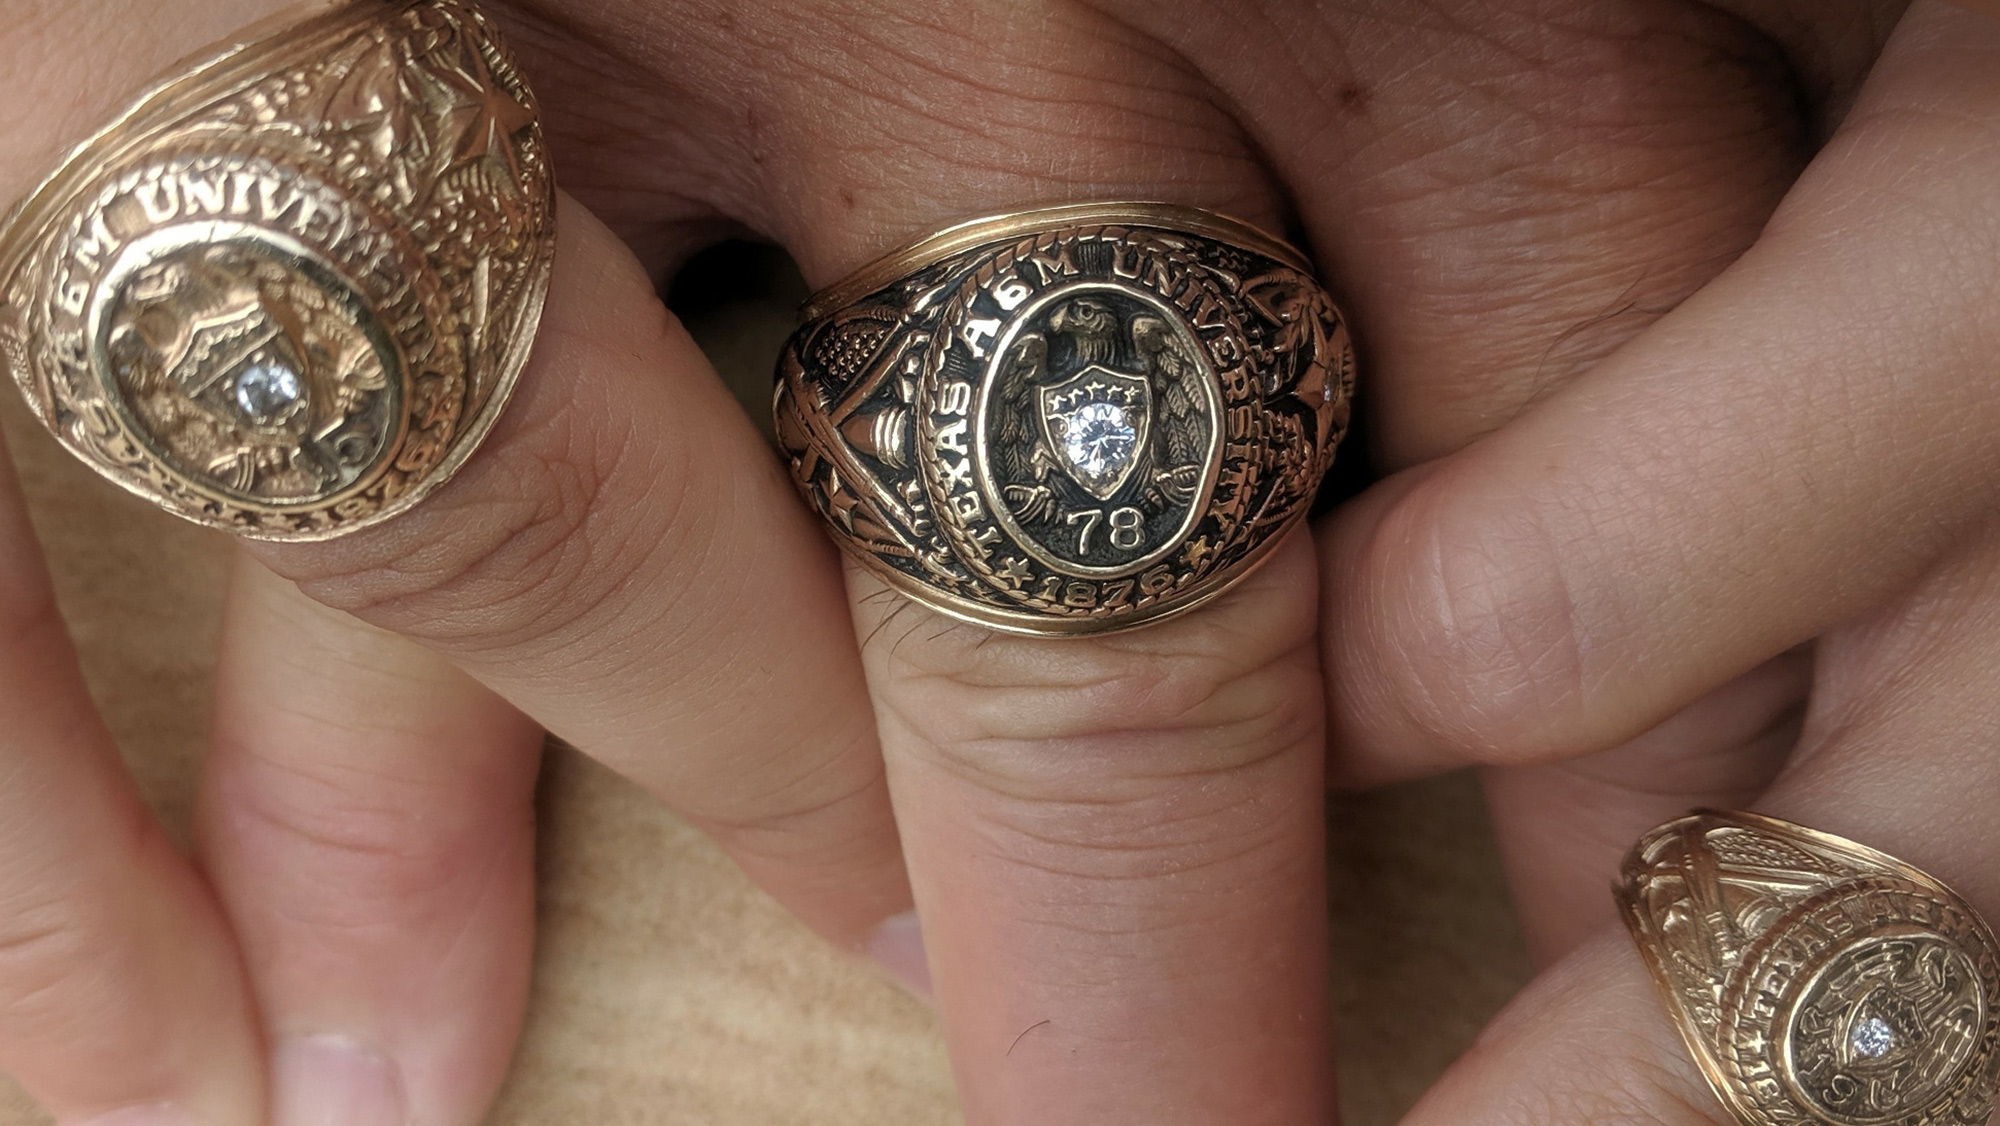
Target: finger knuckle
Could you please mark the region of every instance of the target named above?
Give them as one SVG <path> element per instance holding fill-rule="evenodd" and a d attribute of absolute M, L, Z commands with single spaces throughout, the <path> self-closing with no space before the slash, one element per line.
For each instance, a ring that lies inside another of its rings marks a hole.
<path fill-rule="evenodd" d="M 1297 827 L 1318 816 L 1322 706 L 1309 612 L 1299 613 L 1300 627 L 1242 633 L 1219 611 L 1144 634 L 1051 642 L 959 631 L 912 640 L 877 693 L 886 736 L 914 750 L 915 766 L 945 780 L 964 803 L 963 816 L 1004 861 L 1059 879 L 1091 881 L 1225 880 L 1262 884 L 1266 869 L 1295 862 Z"/>
<path fill-rule="evenodd" d="M 889 813 L 883 765 L 871 731 L 844 739 L 832 738 L 804 753 L 792 746 L 774 752 L 766 762 L 730 764 L 739 782 L 704 777 L 702 784 L 678 787 L 683 793 L 704 795 L 701 801 L 683 801 L 681 810 L 734 852 L 801 868 L 838 870 L 876 861 L 874 833 L 886 825 Z"/>
<path fill-rule="evenodd" d="M 989 846 L 991 858 L 1009 868 L 1033 872 L 1037 882 L 1082 887 L 1133 888 L 1131 895 L 1084 893 L 1080 902 L 1103 907 L 1145 896 L 1141 888 L 1173 885 L 1180 893 L 1160 918 L 1191 927 L 1238 911 L 1237 891 L 1301 885 L 1312 877 L 1300 854 L 1302 820 L 1289 808 L 1308 804 L 1297 792 L 1278 793 L 1266 784 L 1239 776 L 1174 791 L 1127 792 L 1109 797 L 1053 801 L 1043 798 L 1005 800 L 983 806 L 967 820 Z M 1119 930 L 1144 931 L 1154 927 L 1154 916 L 1113 911 L 1090 915 Z"/>
<path fill-rule="evenodd" d="M 1463 491 L 1460 477 L 1440 472 L 1399 498 L 1377 527 L 1364 557 L 1360 587 L 1368 596 L 1367 652 L 1359 657 L 1375 664 L 1386 701 L 1426 737 L 1473 760 L 1501 764 L 1536 760 L 1570 750 L 1563 745 L 1566 721 L 1585 703 L 1586 672 L 1577 612 L 1557 548 L 1541 513 L 1532 505 L 1499 503 L 1483 490 Z"/>
<path fill-rule="evenodd" d="M 37 1024 L 38 1015 L 61 991 L 62 984 L 80 974 L 89 974 L 95 962 L 93 944 L 75 915 L 57 906 L 45 906 L 40 909 L 12 912 L 0 934 L 0 1013 L 6 1013 L 9 1024 Z"/>
<path fill-rule="evenodd" d="M 293 899 L 284 909 L 307 922 L 346 926 L 362 922 L 394 922 L 410 913 L 434 911 L 458 889 L 483 883 L 509 854 L 495 842 L 526 838 L 527 818 L 522 811 L 504 803 L 468 804 L 457 780 L 445 782 L 351 761 L 298 761 L 267 755 L 250 758 L 215 802 L 226 831 L 263 864 L 283 864 L 302 889 L 340 888 L 338 897 L 313 892 Z M 497 823 L 502 818 L 520 818 L 519 833 Z"/>
<path fill-rule="evenodd" d="M 76 855 L 39 855 L 36 843 L 18 839 L 4 841 L 17 872 L 35 873 L 34 878 L 10 880 L 0 891 L 0 1029 L 35 1028 L 53 1037 L 71 1022 L 83 1022 L 102 1015 L 104 1005 L 115 1002 L 107 983 L 118 983 L 129 946 L 128 920 L 152 906 L 144 900 L 152 890 L 123 882 L 130 873 L 151 871 L 169 849 L 153 827 L 148 813 L 136 804 L 111 816 L 98 826 L 103 836 L 93 847 Z"/>
<path fill-rule="evenodd" d="M 1320 690 L 1308 614 L 1298 626 L 1271 637 L 1247 637 L 1215 621 L 1185 621 L 1170 628 L 1173 636 L 1073 639 L 1056 644 L 953 628 L 946 636 L 892 640 L 884 701 L 903 727 L 962 771 L 989 774 L 992 782 L 1060 784 L 1064 773 L 1081 765 L 1108 777 L 1144 777 L 1148 766 L 1168 774 L 1223 773 L 1253 767 L 1275 749 L 1318 735 Z"/>
<path fill-rule="evenodd" d="M 567 383 L 520 397 L 503 420 L 502 429 L 461 475 L 423 505 L 388 525 L 334 543 L 283 547 L 273 561 L 311 597 L 394 631 L 449 646 L 459 652 L 513 648 L 566 634 L 594 618 L 631 580 L 660 539 L 656 532 L 682 518 L 688 478 L 665 443 L 651 439 L 606 379 L 565 379 L 552 362 L 529 372 L 542 381 Z M 544 351 L 589 365 L 589 340 L 543 340 Z"/>

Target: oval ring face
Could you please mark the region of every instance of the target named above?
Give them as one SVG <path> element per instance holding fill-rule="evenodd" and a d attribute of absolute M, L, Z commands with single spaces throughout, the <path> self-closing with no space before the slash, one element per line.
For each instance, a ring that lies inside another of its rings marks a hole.
<path fill-rule="evenodd" d="M 1810 975 L 1791 1012 L 1784 1035 L 1790 1084 L 1805 1102 L 1834 1120 L 1856 1124 L 1891 1123 L 1936 1101 L 1964 1073 L 1981 1040 L 1987 1003 L 1977 964 L 1956 943 L 1926 929 L 1895 928 L 1846 945 Z"/>
<path fill-rule="evenodd" d="M 1345 328 L 1323 289 L 1283 250 L 1254 250 L 1216 235 L 1138 223 L 1093 222 L 1081 206 L 1072 222 L 1050 222 L 1048 212 L 995 221 L 994 238 L 931 256 L 912 249 L 906 275 L 806 325 L 780 361 L 779 426 L 800 486 L 850 552 L 893 585 L 943 612 L 988 626 L 1036 634 L 1091 633 L 1143 624 L 1201 603 L 1243 576 L 1304 515 L 1344 428 L 1354 363 Z"/>
<path fill-rule="evenodd" d="M 1984 1121 L 1991 1104 L 1996 1057 L 1990 998 L 2000 983 L 2000 958 L 1985 927 L 1956 897 L 1920 880 L 1888 873 L 1852 877 L 1798 903 L 1750 948 L 1722 996 L 1722 1024 L 1736 1047 L 1724 1059 L 1749 1104 L 1773 1121 L 1816 1121 L 1847 1126 Z"/>
<path fill-rule="evenodd" d="M 993 351 L 977 401 L 976 447 L 981 496 L 1015 544 L 1050 571 L 1078 578 L 1115 579 L 1134 576 L 1162 560 L 1187 537 L 1212 492 L 1221 452 L 1221 405 L 1212 368 L 1177 312 L 1152 296 L 1100 281 L 1053 287 L 1024 304 Z"/>
<path fill-rule="evenodd" d="M 281 232 L 240 223 L 192 223 L 162 228 L 124 248 L 96 286 L 89 316 L 92 366 L 106 397 L 149 450 L 194 487 L 241 503 L 285 507 L 318 505 L 371 482 L 402 435 L 407 376 L 400 349 L 366 297 L 332 265 L 302 243 Z"/>

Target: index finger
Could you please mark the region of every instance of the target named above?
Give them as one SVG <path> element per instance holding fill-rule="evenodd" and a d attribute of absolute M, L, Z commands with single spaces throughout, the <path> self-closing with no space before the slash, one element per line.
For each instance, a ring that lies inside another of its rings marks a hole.
<path fill-rule="evenodd" d="M 1757 808 L 1885 851 L 1947 883 L 1990 921 L 2000 913 L 1999 832 L 1990 812 L 2000 787 L 1994 756 L 1995 716 L 1987 696 L 1968 688 L 1987 684 L 2000 653 L 2000 543 L 1988 534 L 1908 598 L 1841 631 L 1814 687 L 1819 697 L 1793 766 L 1757 801 Z M 1405 1126 L 1593 1126 L 1606 1122 L 1644 1122 L 1675 1126 L 1726 1126 L 1737 1121 L 1708 1088 L 1630 936 L 1614 923 L 1531 985 L 1411 1114 Z M 1770 927 L 1756 949 L 1813 949 L 1796 935 L 1813 926 L 1807 904 L 1832 904 L 1858 921 L 1882 907 L 1829 890 L 1822 874 L 1752 863 L 1725 874 L 1730 915 L 1751 928 Z M 1898 1060 L 1901 1080 L 1870 1092 L 1891 1102 L 1866 1114 L 1880 1120 L 1973 1122 L 1965 1109 L 1937 1119 L 1908 1103 L 1890 1113 L 1905 1092 L 1918 1097 L 1955 1077 L 1948 1054 Z M 1951 1014 L 1915 1004 L 1898 1013 L 1905 1034 L 1947 1043 Z M 1833 937 L 1794 979 L 1817 981 L 1842 943 Z M 1763 1054 L 1749 1027 L 1724 1034 L 1754 1059 Z M 1962 1106 L 1977 1107 L 1994 1093 L 1969 1075 Z M 1783 1013 L 1799 994 L 1788 991 L 1758 1003 Z M 1848 1011 L 1859 1017 L 1869 994 L 1855 988 Z M 1832 1083 L 1852 1080 L 1843 1068 L 1830 1075 Z M 1882 1003 L 1899 1004 L 1891 983 Z"/>

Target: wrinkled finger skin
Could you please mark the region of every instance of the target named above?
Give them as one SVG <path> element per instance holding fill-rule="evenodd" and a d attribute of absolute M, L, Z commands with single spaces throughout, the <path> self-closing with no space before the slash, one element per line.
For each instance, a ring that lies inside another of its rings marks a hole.
<path fill-rule="evenodd" d="M 1755 805 L 1765 811 L 1888 851 L 1946 881 L 1988 918 L 2000 917 L 2000 882 L 1994 876 L 2000 836 L 1991 813 L 2000 785 L 1991 746 L 2000 733 L 2000 715 L 1990 706 L 1991 671 L 2000 660 L 2000 543 L 1991 536 L 1934 575 L 1906 598 L 1829 636 L 1796 762 Z M 1405 1126 L 1600 1126 L 1604 1123 L 1729 1126 L 1735 1121 L 1707 1089 L 1624 928 L 1612 924 L 1598 931 L 1533 983 L 1486 1031 L 1479 1042 L 1405 1120 Z"/>
<path fill-rule="evenodd" d="M 1495 210 L 1484 244 L 1503 271 L 1455 269 L 1449 279 L 1410 273 L 1439 260 L 1427 253 L 1400 267 L 1388 259 L 1362 277 L 1402 277 L 1423 294 L 1448 281 L 1467 290 L 1462 304 L 1426 321 L 1421 339 L 1457 341 L 1466 333 L 1512 332 L 1478 352 L 1413 354 L 1423 389 L 1376 412 L 1412 411 L 1411 424 L 1381 421 L 1390 467 L 1417 466 L 1352 508 L 1324 532 L 1330 604 L 1326 637 L 1336 774 L 1355 783 L 1479 761 L 1549 759 L 1609 748 L 1666 719 L 1727 677 L 1646 698 L 1639 683 L 1617 699 L 1590 698 L 1592 668 L 1573 671 L 1579 642 L 1565 634 L 1563 573 L 1543 564 L 1516 567 L 1517 555 L 1542 548 L 1547 532 L 1524 512 L 1525 502 L 1547 493 L 1531 470 L 1562 447 L 1521 443 L 1521 477 L 1483 483 L 1488 496 L 1453 509 L 1454 481 L 1481 477 L 1449 457 L 1503 422 L 1552 400 L 1718 275 L 1752 245 L 1873 57 L 1894 6 L 1830 5 L 1812 22 L 1765 4 L 1701 23 L 1682 5 L 1652 6 L 1653 27 L 1622 40 L 1606 26 L 1568 52 L 1548 51 L 1530 78 L 1509 92 L 1535 109 L 1527 118 L 1550 158 L 1520 162 L 1497 143 L 1484 150 L 1493 170 L 1470 185 L 1438 168 L 1407 188 L 1413 211 L 1436 199 L 1427 185 L 1464 196 L 1435 222 Z M 1584 53 L 1638 51 L 1668 57 L 1654 85 L 1629 91 L 1607 76 L 1640 74 Z M 1633 459 L 1696 435 L 1627 434 L 1621 452 Z M 1564 264 L 1600 216 L 1612 251 Z M 1480 419 L 1453 419 L 1467 395 L 1513 395 Z M 1513 192 L 1482 193 L 1510 174 L 1535 180 Z M 1394 364 L 1376 380 L 1400 396 L 1404 372 Z M 1396 332 L 1394 318 L 1365 318 L 1363 330 Z M 1591 345 L 1572 365 L 1557 362 L 1579 341 Z M 1488 566 L 1513 578 L 1512 586 L 1485 583 Z M 1454 120 L 1471 95 L 1439 103 Z M 1429 420 L 1434 429 L 1411 440 L 1398 437 Z M 1508 347 L 1533 357 L 1508 369 Z M 1741 406 L 1725 397 L 1709 400 L 1719 412 Z"/>
<path fill-rule="evenodd" d="M 2000 725 L 1990 686 L 2000 658 L 2000 525 L 1991 503 L 1990 356 L 2000 339 L 1990 300 L 2000 281 L 1992 250 L 2000 224 L 1991 203 L 2000 116 L 2000 23 L 1966 5 L 1915 5 L 1839 129 L 1741 266 L 1661 324 L 1667 347 L 1643 350 L 1657 387 L 1702 389 L 1674 363 L 1719 364 L 1701 350 L 1729 345 L 1751 400 L 1770 404 L 1781 387 L 1807 424 L 1788 434 L 1781 407 L 1743 413 L 1764 437 L 1760 446 L 1727 434 L 1707 451 L 1716 488 L 1690 505 L 1697 521 L 1609 516 L 1594 525 L 1609 532 L 1582 544 L 1582 556 L 1645 526 L 1685 540 L 1683 582 L 1729 614 L 1728 644 L 1757 635 L 1773 657 L 1770 621 L 1789 616 L 1814 645 L 1760 666 L 1758 677 L 1795 683 L 1802 705 L 1789 717 L 1715 693 L 1630 743 L 1546 767 L 1508 768 L 1496 785 L 1522 826 L 1542 819 L 1550 841 L 1569 825 L 1570 873 L 1544 883 L 1545 901 L 1575 902 L 1579 882 L 1661 815 L 1652 799 L 1710 792 L 1889 851 L 1950 883 L 1990 919 L 2000 910 L 1993 804 L 2000 782 L 1991 748 Z M 1405 1121 L 1411 1124 L 1726 1123 L 1734 1121 L 1706 1089 L 1622 928 L 1546 927 L 1545 955 L 1557 960 Z M 1856 366 L 1889 402 L 1825 391 L 1845 377 L 1829 348 L 1864 341 L 1888 362 Z M 1642 464 L 1643 478 L 1595 473 L 1606 494 L 1645 503 L 1643 480 L 1676 488 L 1672 454 Z M 1765 595 L 1763 606 L 1731 604 L 1736 592 L 1699 574 L 1706 551 L 1737 552 L 1729 581 Z M 1646 398 L 1642 391 L 1570 432 L 1585 446 L 1624 426 L 1614 415 Z M 1543 432 L 1529 437 L 1563 452 L 1539 459 L 1552 491 L 1576 445 Z M 1809 479 L 1814 505 L 1783 496 L 1790 475 Z M 1869 465 L 1872 479 L 1846 484 L 1833 461 Z M 1762 474 L 1732 478 L 1726 466 L 1748 452 Z M 1703 506 L 1712 499 L 1741 506 L 1742 524 Z M 1889 511 L 1914 510 L 1923 531 L 1899 529 Z M 1645 585 L 1644 568 L 1617 568 L 1632 588 Z M 1869 326 L 1850 338 L 1828 329 L 1841 322 Z M 1675 729 L 1700 712 L 1702 733 Z M 1595 809 L 1576 808 L 1595 785 Z M 1822 617 L 1797 624 L 1800 606 Z"/>
<path fill-rule="evenodd" d="M 1102 6 L 682 5 L 606 4 L 519 9 L 518 40 L 554 80 L 550 125 L 573 159 L 570 185 L 632 243 L 656 276 L 705 228 L 741 227 L 782 241 L 819 284 L 922 230 L 1009 207 L 1082 198 L 1176 198 L 1299 229 L 1332 267 L 1371 348 L 1375 455 L 1388 466 L 1416 463 L 1460 447 L 1573 380 L 1704 284 L 1750 244 L 1847 92 L 1840 59 L 1868 52 L 1871 10 L 1848 5 L 1805 114 L 1797 108 L 1786 44 L 1751 18 L 1693 4 L 1591 5 Z M 1137 807 L 1222 799 L 1217 816 L 1190 818 L 1192 869 L 1211 873 L 1258 801 L 1287 813 L 1240 855 L 1267 918 L 1253 963 L 1285 972 L 1213 977 L 1220 1017 L 1204 1028 L 1179 1017 L 1202 992 L 1174 970 L 1241 938 L 1160 881 L 1118 880 L 1121 896 L 1062 897 L 1080 871 L 1061 851 L 1149 853 L 1140 826 L 1062 813 L 1092 793 L 1123 794 L 1151 761 L 1106 753 L 1122 732 L 1098 716 L 1039 732 L 1047 710 L 1015 706 L 979 743 L 1056 742 L 1079 755 L 1028 754 L 1000 773 L 967 771 L 932 684 L 965 677 L 951 640 L 913 634 L 890 659 L 864 650 L 940 991 L 975 1121 L 1014 1121 L 1089 1108 L 1086 1092 L 1165 1099 L 1189 1120 L 1237 1120 L 1257 1103 L 1276 1120 L 1324 1112 L 1322 1014 L 1284 995 L 1284 980 L 1314 991 L 1312 870 L 1276 861 L 1317 855 L 1318 835 L 1294 805 L 1318 777 L 1297 755 L 1303 714 L 1319 710 L 1310 657 L 1215 607 L 1215 658 L 1224 665 L 1271 651 L 1213 696 L 1263 698 L 1276 727 L 1239 746 L 1185 698 L 1167 701 L 1158 743 L 1180 749 L 1178 775 Z M 637 738 L 591 732 L 589 718 L 660 694 L 614 673 L 663 663 L 656 637 L 710 638 L 666 616 L 658 590 L 692 558 L 737 573 L 785 553 L 794 533 L 730 536 L 746 515 L 696 491 L 635 525 L 628 480 L 601 471 L 635 459 L 668 483 L 689 481 L 695 464 L 584 443 L 559 449 L 596 455 L 515 525 L 441 522 L 412 561 L 408 541 L 281 559 L 316 594 L 452 652 L 546 721 L 635 774 L 683 778 L 810 725 L 779 723 L 709 759 L 672 705 Z M 979 686 L 1054 702 L 1045 673 L 1086 658 L 1002 643 Z M 810 562 L 766 572 L 793 600 L 780 617 L 818 623 L 824 589 Z M 1150 1012 L 1190 1029 L 1144 1057 L 1092 1055 L 1137 1037 Z M 1149 664 L 1113 649 L 1097 679 L 1132 684 Z M 1197 1097 L 1174 1080 L 1205 1052 L 1216 1062 Z M 1186 652 L 1151 665 L 1167 687 L 1189 684 Z M 985 869 L 964 867 L 966 826 L 984 827 Z M 1122 987 L 1141 979 L 1166 982 L 1156 1008 Z M 552 400 L 535 433 L 564 433 L 565 406 Z M 673 116 L 633 112 L 651 94 L 672 95 Z M 1036 975 L 997 975 L 1008 955 L 1031 961 Z M 733 697 L 723 690 L 700 708 L 720 714 Z M 1062 904 L 1063 926 L 1042 925 L 1051 903 Z"/>
<path fill-rule="evenodd" d="M 875 637 L 864 649 L 934 977 L 971 1123 L 1088 1123 L 1119 1120 L 1241 1126 L 1327 1121 L 1333 1108 L 1326 1030 L 1323 751 L 1310 618 L 1313 564 L 1302 536 L 1210 611 L 1130 635 L 1055 641 L 992 636 L 882 598 L 878 582 L 856 573 L 857 628 Z"/>
<path fill-rule="evenodd" d="M 1746 714 L 1782 714 L 1799 688 L 1779 677 L 1740 707 L 1695 708 L 1728 674 L 1592 711 L 1565 732 L 1534 728 L 1547 700 L 1475 677 L 1469 721 L 1441 725 L 1399 687 L 1343 680 L 1389 653 L 1422 616 L 1312 638 L 1313 576 L 1297 569 L 1144 648 L 1061 652 L 1008 644 L 971 656 L 927 634 L 887 656 L 852 641 L 834 559 L 764 450 L 653 294 L 653 285 L 708 238 L 744 230 L 782 242 L 820 285 L 915 233 L 1009 207 L 1092 198 L 1173 198 L 1294 230 L 1319 254 L 1370 352 L 1365 406 L 1374 461 L 1396 469 L 1448 455 L 1562 393 L 1742 255 L 1847 103 L 1901 5 L 1747 0 L 1740 4 L 1354 0 L 1338 4 L 953 3 L 912 7 L 862 0 L 805 4 L 586 0 L 575 4 L 495 3 L 541 90 L 567 186 L 635 251 L 633 263 L 581 207 L 567 211 L 558 303 L 517 407 L 459 481 L 406 522 L 335 545 L 263 553 L 316 597 L 436 648 L 566 738 L 629 773 L 709 828 L 763 884 L 834 940 L 853 946 L 910 903 L 888 805 L 893 781 L 919 864 L 917 899 L 940 924 L 932 956 L 977 1120 L 1051 1121 L 1045 1100 L 1089 1085 L 1058 1048 L 1128 1044 L 1153 1011 L 1183 1022 L 1204 987 L 1227 1001 L 1225 1019 L 1171 1039 L 1154 1058 L 1125 1054 L 1107 1090 L 1158 1100 L 1158 1121 L 1244 1121 L 1245 1108 L 1315 1117 L 1327 1096 L 1318 1003 L 1319 962 L 1297 960 L 1316 940 L 1318 717 L 1330 714 L 1345 776 L 1378 777 L 1475 760 L 1501 742 L 1517 758 L 1606 749 L 1679 712 L 1709 742 Z M 1268 958 L 1228 976 L 1159 972 L 1241 954 L 1240 934 L 1202 898 L 1172 895 L 1174 849 L 1189 844 L 1206 880 L 1245 867 L 1241 890 L 1282 926 L 1257 938 Z M 1366 571 L 1367 551 L 1329 533 L 1329 595 L 1401 607 L 1390 584 L 1424 576 L 1423 560 Z M 998 724 L 978 742 L 1029 752 L 973 772 L 925 687 L 953 682 Z M 1070 726 L 1049 676 L 1095 660 L 1109 707 Z M 1120 754 L 1136 705 L 1166 694 L 1161 758 Z M 1342 519 L 1426 511 L 1423 468 Z M 1000 1049 L 1009 1025 L 1082 996 L 1082 1019 Z M 1146 810 L 1189 811 L 1189 840 L 1149 836 Z M 1024 987 L 982 974 L 1009 953 L 1035 959 Z M 984 872 L 964 868 L 967 828 L 987 834 Z M 1124 821 L 1060 815 L 1126 798 Z M 1093 882 L 1078 856 L 1134 865 Z M 1335 686 L 1328 714 L 1317 686 L 1322 657 Z M 1259 700 L 1262 731 L 1231 708 Z M 1202 1071 L 1202 1048 L 1217 1048 L 1228 1066 Z M 1135 979 L 1161 982 L 1158 995 L 1116 988 Z"/>
<path fill-rule="evenodd" d="M 1498 819 L 1519 826 L 1571 825 L 1577 837 L 1509 840 L 1517 871 L 1568 868 L 1567 888 L 1535 891 L 1549 904 L 1576 902 L 1604 878 L 1622 845 L 1674 804 L 1760 789 L 1783 765 L 1806 693 L 1801 679 L 1764 677 L 1761 699 L 1736 694 L 1757 668 L 1904 593 L 1991 521 L 1995 456 L 1988 362 L 1996 337 L 1991 254 L 2000 220 L 1986 185 L 1995 168 L 1990 126 L 2000 108 L 1987 39 L 1994 21 L 1939 3 L 1914 9 L 1862 93 L 1750 250 L 1723 275 L 1630 344 L 1484 442 L 1404 476 L 1342 514 L 1326 532 L 1336 746 L 1357 761 L 1492 764 Z M 1589 830 L 1566 810 L 1570 774 L 1609 784 L 1595 810 L 1627 809 Z M 1554 955 L 1580 931 L 1553 921 L 1543 952 Z M 1698 702 L 1735 696 L 1734 706 L 1702 709 Z"/>

